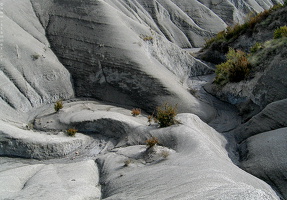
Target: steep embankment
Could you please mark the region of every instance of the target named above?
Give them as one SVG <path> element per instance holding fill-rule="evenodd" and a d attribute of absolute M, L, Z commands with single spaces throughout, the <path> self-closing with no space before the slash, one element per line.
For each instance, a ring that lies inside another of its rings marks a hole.
<path fill-rule="evenodd" d="M 287 137 L 286 130 L 287 113 L 286 110 L 287 105 L 286 101 L 287 97 L 287 63 L 286 56 L 287 37 L 273 39 L 275 30 L 280 27 L 286 26 L 287 12 L 287 8 L 285 4 L 283 7 L 264 14 L 263 20 L 261 20 L 253 26 L 238 32 L 228 39 L 220 39 L 211 44 L 209 48 L 205 49 L 201 55 L 202 58 L 220 58 L 216 60 L 208 60 L 218 62 L 224 58 L 224 54 L 230 47 L 250 53 L 248 59 L 251 65 L 251 73 L 246 79 L 235 83 L 228 83 L 221 86 L 214 84 L 209 85 L 204 88 L 221 99 L 237 106 L 244 119 L 243 123 L 232 132 L 239 144 L 240 160 L 242 168 L 273 185 L 286 199 L 287 196 L 286 183 L 286 155 L 281 153 L 287 151 L 286 142 Z"/>
<path fill-rule="evenodd" d="M 205 120 L 211 119 L 213 114 L 207 106 L 192 97 L 181 85 L 190 76 L 201 75 L 211 72 L 206 65 L 196 60 L 176 46 L 168 42 L 168 39 L 181 47 L 196 47 L 203 44 L 205 38 L 226 27 L 226 23 L 206 6 L 208 2 L 201 3 L 197 1 L 185 1 L 181 2 L 173 1 L 92 1 L 82 3 L 76 0 L 67 2 L 59 1 L 50 2 L 44 1 L 34 1 L 33 5 L 45 29 L 53 49 L 67 68 L 71 73 L 74 81 L 76 95 L 96 98 L 108 101 L 136 106 L 152 112 L 155 106 L 167 101 L 174 103 L 178 103 L 180 111 L 195 113 Z M 230 17 L 236 21 L 247 11 L 235 6 L 228 1 Z M 218 5 L 216 9 L 228 8 L 224 5 Z M 191 12 L 194 7 L 199 8 L 197 12 Z M 203 17 L 199 20 L 198 11 Z M 260 5 L 255 8 L 260 10 Z M 87 77 L 86 71 L 90 71 Z M 189 12 L 184 12 L 185 8 Z"/>
<path fill-rule="evenodd" d="M 0 54 L 4 56 L 1 60 L 1 69 L 0 74 L 1 78 L 0 99 L 1 105 L 0 118 L 8 118 L 13 121 L 20 120 L 21 112 L 27 112 L 35 107 L 52 102 L 60 98 L 66 99 L 73 97 L 74 93 L 70 79 L 70 75 L 64 66 L 60 63 L 55 55 L 49 47 L 49 43 L 46 37 L 45 31 L 37 18 L 30 2 L 25 0 L 20 2 L 16 1 L 3 1 L 4 11 L 2 22 L 4 27 L 10 28 L 3 28 L 3 48 Z"/>
<path fill-rule="evenodd" d="M 252 2 L 248 3 L 244 2 L 233 3 L 229 1 L 218 3 L 211 1 L 131 1 L 93 1 L 83 2 L 75 0 L 71 1 L 52 1 L 34 0 L 30 1 L 4 1 L 4 16 L 3 25 L 11 28 L 4 30 L 4 43 L 2 71 L 2 82 L 9 87 L 2 87 L 1 98 L 3 106 L 3 116 L 14 113 L 11 108 L 17 111 L 28 111 L 35 107 L 52 102 L 60 98 L 67 99 L 74 95 L 69 74 L 61 63 L 68 69 L 72 76 L 72 82 L 77 97 L 93 97 L 104 100 L 141 107 L 152 112 L 156 105 L 167 101 L 179 104 L 182 111 L 195 113 L 208 121 L 213 115 L 210 108 L 190 95 L 182 85 L 188 77 L 210 73 L 210 69 L 205 65 L 178 47 L 197 47 L 203 45 L 206 38 L 223 29 L 226 25 L 242 20 L 244 14 L 252 10 L 261 11 L 272 4 L 268 1 Z"/>

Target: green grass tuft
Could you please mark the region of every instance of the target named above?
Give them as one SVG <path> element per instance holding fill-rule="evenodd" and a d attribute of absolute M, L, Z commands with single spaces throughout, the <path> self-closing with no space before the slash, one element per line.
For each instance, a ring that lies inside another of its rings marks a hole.
<path fill-rule="evenodd" d="M 286 26 L 282 26 L 278 28 L 274 31 L 274 39 L 278 39 L 283 37 L 287 37 L 287 26 L 285 25 Z"/>

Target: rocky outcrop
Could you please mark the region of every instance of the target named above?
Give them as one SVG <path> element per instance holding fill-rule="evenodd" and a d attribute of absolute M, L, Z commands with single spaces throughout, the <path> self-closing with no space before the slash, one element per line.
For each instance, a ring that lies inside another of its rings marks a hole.
<path fill-rule="evenodd" d="M 252 30 L 248 30 L 229 41 L 214 43 L 205 53 L 207 56 L 212 54 L 223 58 L 223 52 L 228 50 L 228 46 L 250 52 L 250 48 L 257 42 L 261 42 L 262 48 L 250 54 L 249 60 L 252 65 L 250 78 L 236 83 L 229 83 L 223 86 L 219 86 L 214 84 L 209 84 L 205 86 L 206 90 L 223 100 L 236 105 L 243 119 L 242 124 L 233 130 L 228 137 L 233 134 L 236 140 L 240 154 L 240 165 L 243 169 L 270 184 L 281 194 L 283 199 L 286 198 L 286 182 L 284 172 L 286 165 L 285 159 L 283 153 L 286 149 L 286 139 L 284 135 L 287 125 L 286 120 L 286 100 L 287 96 L 286 83 L 286 58 L 285 60 L 287 38 L 273 39 L 274 30 L 279 27 L 286 25 L 286 14 L 287 8 L 286 6 L 271 13 L 265 20 L 260 23 L 256 24 Z M 212 51 L 217 47 L 220 46 L 216 52 Z"/>
<path fill-rule="evenodd" d="M 238 147 L 240 154 L 240 165 L 243 169 L 268 183 L 276 188 L 277 192 L 283 195 L 283 198 L 286 198 L 287 192 L 285 185 L 286 185 L 286 181 L 284 169 L 286 168 L 286 160 L 284 152 L 286 151 L 286 136 L 287 118 L 286 120 L 287 99 L 274 102 L 268 105 L 258 114 L 253 117 L 247 122 L 241 125 L 232 131 L 236 139 L 239 144 Z"/>
<path fill-rule="evenodd" d="M 67 68 L 71 72 L 74 82 L 76 95 L 91 97 L 113 102 L 139 106 L 152 113 L 155 105 L 168 101 L 178 103 L 180 111 L 195 113 L 199 105 L 204 111 L 206 106 L 189 95 L 180 85 L 190 76 L 209 73 L 210 69 L 200 62 L 167 41 L 169 40 L 182 47 L 201 46 L 205 38 L 223 29 L 226 25 L 217 15 L 200 2 L 192 1 L 179 2 L 175 1 L 98 1 L 81 3 L 75 0 L 70 2 L 54 1 L 55 2 L 34 1 L 33 6 L 46 32 L 53 49 Z M 235 6 L 229 2 L 230 6 L 239 12 L 244 13 L 242 9 Z M 196 113 L 203 119 L 208 120 L 211 116 L 204 116 L 200 113 Z M 170 79 L 176 80 L 170 85 Z M 192 10 L 197 6 L 199 10 Z M 184 8 L 190 11 L 183 12 Z M 86 71 L 90 71 L 87 77 Z M 200 11 L 201 17 L 197 16 Z M 141 84 L 144 79 L 145 85 Z M 189 44 L 198 42 L 198 44 Z M 178 77 L 173 76 L 171 72 Z M 220 5 L 217 9 L 221 9 Z"/>
<path fill-rule="evenodd" d="M 241 157 L 241 166 L 243 169 L 261 179 L 266 181 L 278 190 L 286 200 L 287 196 L 286 168 L 287 166 L 286 160 L 287 158 L 285 153 L 287 149 L 286 145 L 287 139 L 286 131 L 287 133 L 287 128 L 278 129 L 262 133 L 249 138 L 240 145 Z"/>
<path fill-rule="evenodd" d="M 253 117 L 247 122 L 238 127 L 233 131 L 236 136 L 238 142 L 241 142 L 252 136 L 265 132 L 278 129 L 280 128 L 287 127 L 287 99 L 282 100 L 274 102 L 270 104 L 258 114 Z"/>

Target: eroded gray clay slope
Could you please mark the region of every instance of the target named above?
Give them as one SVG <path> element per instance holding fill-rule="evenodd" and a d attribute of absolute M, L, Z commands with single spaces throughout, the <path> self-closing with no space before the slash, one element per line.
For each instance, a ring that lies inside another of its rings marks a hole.
<path fill-rule="evenodd" d="M 189 76 L 203 75 L 212 72 L 208 67 L 175 45 L 169 42 L 169 40 L 182 47 L 202 46 L 205 38 L 226 27 L 225 19 L 228 18 L 235 22 L 245 13 L 253 9 L 259 11 L 271 5 L 270 1 L 264 1 L 258 4 L 254 2 L 247 3 L 241 2 L 234 4 L 228 1 L 224 3 L 212 1 L 95 1 L 81 2 L 77 0 L 69 1 L 51 1 L 33 0 L 32 4 L 28 1 L 4 1 L 5 7 L 5 16 L 4 25 L 11 28 L 5 30 L 4 34 L 8 37 L 5 41 L 5 47 L 3 69 L 3 80 L 11 85 L 3 90 L 1 99 L 17 110 L 29 110 L 33 107 L 62 98 L 66 99 L 73 96 L 69 74 L 64 70 L 62 62 L 72 75 L 74 89 L 77 96 L 95 97 L 104 100 L 141 107 L 150 111 L 162 101 L 167 102 L 178 103 L 182 111 L 195 113 L 205 120 L 210 120 L 214 114 L 209 107 L 195 99 L 182 86 Z M 50 45 L 60 60 L 59 62 L 51 50 Z M 195 41 L 201 41 L 200 44 L 194 45 Z M 222 10 L 228 10 L 228 12 L 215 12 Z M 12 97 L 15 92 L 17 98 Z M 188 45 L 180 45 L 184 42 Z"/>
<path fill-rule="evenodd" d="M 193 97 L 187 90 L 185 83 L 190 76 L 203 75 L 211 72 L 210 68 L 194 58 L 177 46 L 186 47 L 201 45 L 206 37 L 232 21 L 241 20 L 244 12 L 254 9 L 260 11 L 273 3 L 266 1 L 260 1 L 260 5 L 254 1 L 236 3 L 211 1 L 89 1 L 84 3 L 80 1 L 47 1 L 9 0 L 5 1 L 3 25 L 10 28 L 4 30 L 4 57 L 1 67 L 1 110 L 0 149 L 1 155 L 42 159 L 63 157 L 63 159 L 50 160 L 43 163 L 28 160 L 7 159 L 1 160 L 1 182 L 1 198 L 26 199 L 46 199 L 63 198 L 96 199 L 100 197 L 98 184 L 102 185 L 103 196 L 108 199 L 134 199 L 140 197 L 191 199 L 219 198 L 226 199 L 278 199 L 273 190 L 265 183 L 244 172 L 231 163 L 224 148 L 225 139 L 195 116 L 183 115 L 181 120 L 184 124 L 166 129 L 159 129 L 147 126 L 146 118 L 131 118 L 129 110 L 104 105 L 99 109 L 90 102 L 70 104 L 59 113 L 55 113 L 52 104 L 45 105 L 60 98 L 69 99 L 75 95 L 82 96 L 95 97 L 118 103 L 136 106 L 151 110 L 163 100 L 180 105 L 182 110 L 195 113 L 208 122 L 215 116 L 215 109 Z M 84 132 L 95 131 L 106 135 L 104 139 L 78 133 L 75 138 L 66 137 L 62 130 L 73 126 Z M 164 147 L 145 153 L 144 141 L 152 135 L 159 137 Z M 101 179 L 98 183 L 97 170 L 94 160 L 101 151 L 103 155 L 99 159 Z M 24 130 L 37 115 L 36 126 L 37 130 Z M 125 159 L 131 159 L 131 169 L 123 167 Z M 170 156 L 167 160 L 163 159 L 162 151 L 170 151 Z M 207 14 L 200 18 L 196 15 L 192 17 L 193 13 Z M 88 189 L 82 193 L 82 186 Z M 173 184 L 166 185 L 171 179 Z M 190 193 L 190 187 L 195 189 Z M 149 186 L 150 179 L 154 180 Z M 146 159 L 150 157 L 155 160 Z"/>
<path fill-rule="evenodd" d="M 6 158 L 2 160 L 0 176 L 0 181 L 10 183 L 2 187 L 1 197 L 17 199 L 47 199 L 63 197 L 85 199 L 93 198 L 97 199 L 101 195 L 103 199 L 207 199 L 211 198 L 220 199 L 279 199 L 269 185 L 245 172 L 232 163 L 225 148 L 227 141 L 217 132 L 206 124 L 196 116 L 191 114 L 180 114 L 177 119 L 181 123 L 167 128 L 158 128 L 156 124 L 148 126 L 146 114 L 138 117 L 132 117 L 129 110 L 96 102 L 79 101 L 77 102 L 65 102 L 65 107 L 58 113 L 51 112 L 52 106 L 43 112 L 36 120 L 37 127 L 48 133 L 52 130 L 57 131 L 66 126 L 72 126 L 86 133 L 100 134 L 112 140 L 104 145 L 100 151 L 94 152 L 90 143 L 84 143 L 77 149 L 73 151 L 74 155 L 69 153 L 61 159 L 40 162 L 15 159 L 14 162 Z M 35 137 L 33 141 L 26 141 L 26 149 L 33 148 L 41 154 L 35 155 L 23 149 L 21 157 L 25 154 L 32 157 L 54 155 L 54 151 L 61 152 L 60 145 L 55 143 L 50 139 L 50 147 L 44 152 L 39 151 L 46 145 Z M 153 136 L 158 137 L 159 145 L 147 150 L 145 140 Z M 66 137 L 66 141 L 81 140 L 89 137 L 77 133 L 75 138 Z M 47 135 L 40 138 L 56 138 L 65 147 L 60 135 Z M 25 134 L 40 134 L 27 130 Z M 99 169 L 96 168 L 95 159 L 98 164 Z M 98 192 L 101 185 L 101 194 Z M 91 136 L 89 142 L 94 140 Z M 84 193 L 81 188 L 85 188 Z"/>

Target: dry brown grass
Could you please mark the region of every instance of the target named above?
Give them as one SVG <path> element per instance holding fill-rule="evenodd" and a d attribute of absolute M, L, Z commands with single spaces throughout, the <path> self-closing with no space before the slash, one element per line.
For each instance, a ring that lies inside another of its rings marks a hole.
<path fill-rule="evenodd" d="M 155 137 L 153 137 L 147 140 L 146 141 L 147 148 L 150 148 L 154 146 L 159 143 L 158 139 Z"/>
<path fill-rule="evenodd" d="M 140 115 L 141 113 L 141 109 L 139 108 L 133 108 L 131 112 L 132 116 L 135 116 L 133 117 Z"/>
<path fill-rule="evenodd" d="M 74 128 L 71 128 L 67 130 L 68 137 L 69 136 L 75 136 L 75 134 L 76 134 L 78 130 Z"/>

